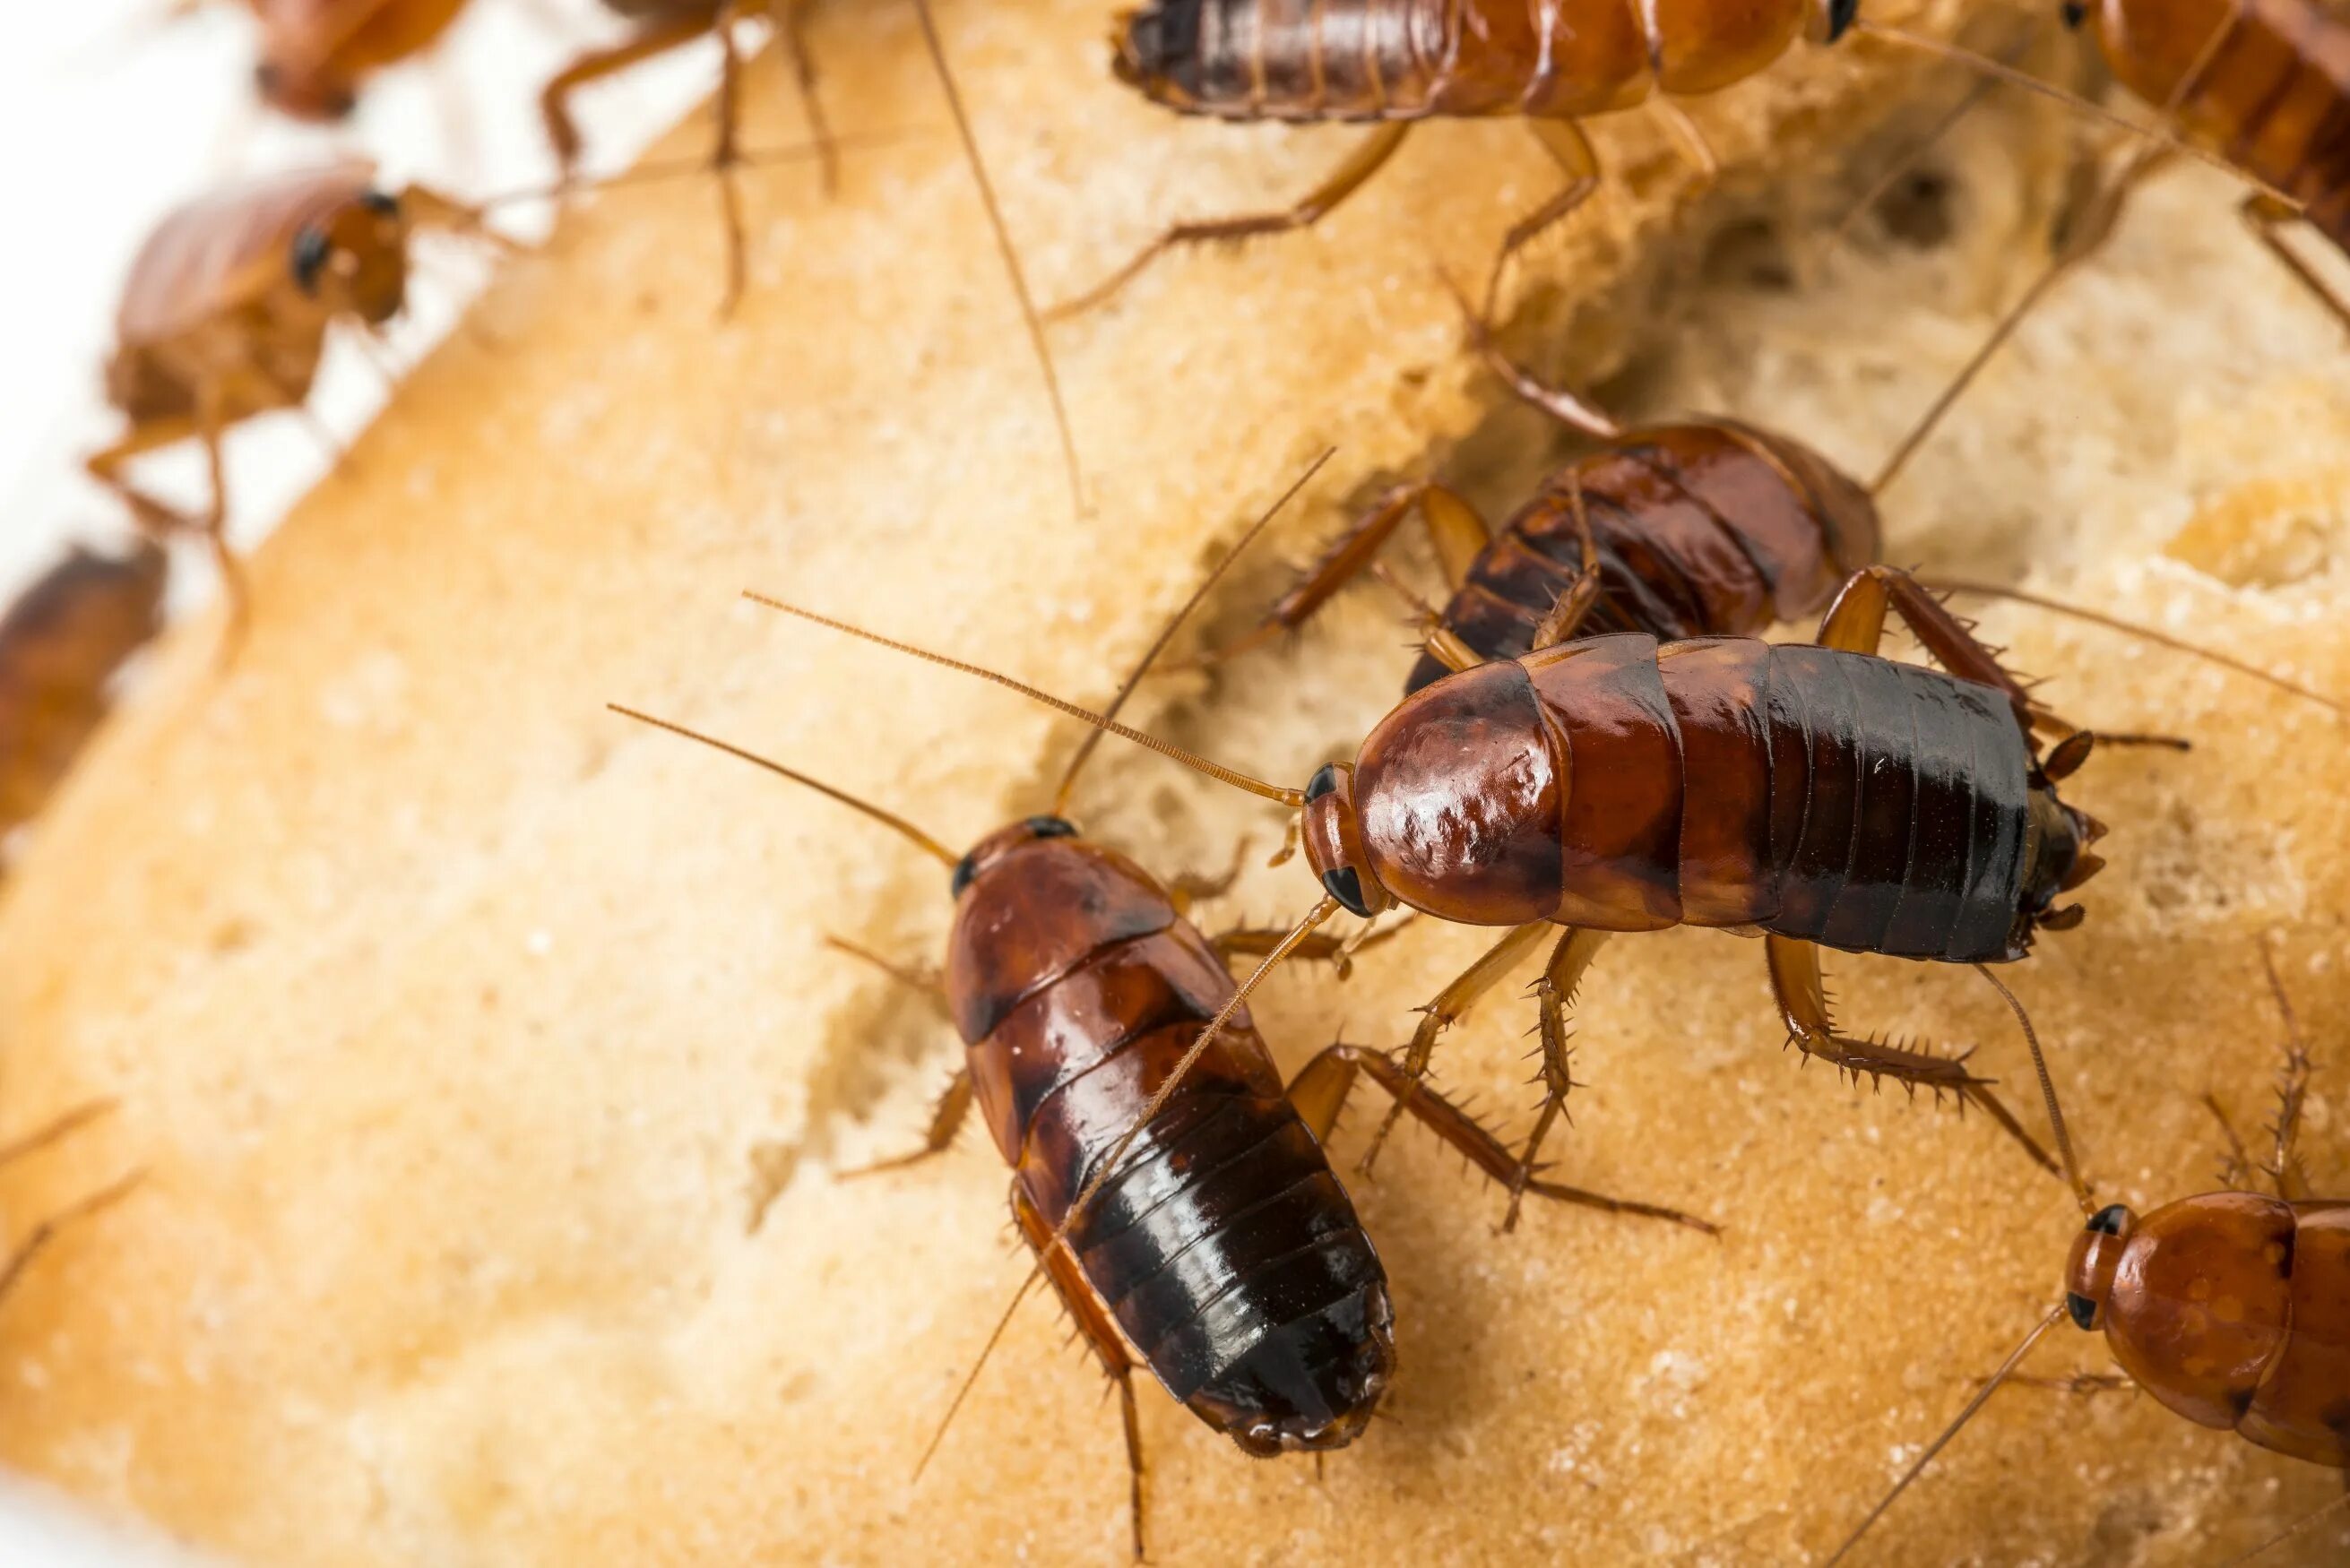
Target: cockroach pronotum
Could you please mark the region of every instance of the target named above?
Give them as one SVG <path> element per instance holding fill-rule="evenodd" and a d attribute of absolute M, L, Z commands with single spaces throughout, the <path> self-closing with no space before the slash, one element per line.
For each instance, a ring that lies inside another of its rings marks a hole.
<path fill-rule="evenodd" d="M 1167 888 L 1126 857 L 1082 841 L 1064 814 L 1095 736 L 1070 760 L 1049 812 L 994 830 L 962 857 L 904 819 L 815 779 L 672 722 L 619 707 L 617 711 L 723 750 L 829 796 L 888 826 L 949 867 L 955 909 L 942 978 L 920 978 L 885 961 L 883 968 L 928 990 L 950 1013 L 968 1049 L 918 1152 L 868 1169 L 897 1168 L 943 1152 L 975 1104 L 1014 1171 L 1013 1207 L 1021 1234 L 1119 1394 L 1130 1472 L 1134 1552 L 1143 1555 L 1143 1461 L 1131 1374 L 1139 1358 L 1177 1399 L 1253 1457 L 1340 1449 L 1362 1433 L 1395 1373 L 1392 1313 L 1383 1270 L 1322 1147 L 1358 1074 L 1394 1093 L 1409 1085 L 1388 1055 L 1344 1043 L 1326 1047 L 1284 1086 L 1225 966 L 1227 950 L 1186 918 L 1193 884 Z M 1544 1198 L 1713 1231 L 1690 1215 L 1522 1177 L 1510 1149 L 1461 1109 L 1425 1088 L 1406 1096 L 1414 1116 L 1491 1177 Z M 1299 929 L 1274 946 L 1257 973 L 1295 953 L 1336 956 L 1338 945 Z M 1129 1127 L 1141 1147 L 1111 1179 L 1109 1139 Z M 1148 665 L 1206 589 L 1205 583 L 1143 656 Z M 1076 1198 L 1097 1185 L 1101 1201 L 1079 1220 Z M 1108 708 L 1114 714 L 1142 676 L 1138 668 Z M 1226 565 L 1273 516 L 1269 511 L 1224 558 Z"/>
<path fill-rule="evenodd" d="M 1718 166 L 1701 135 L 1674 100 L 1715 92 L 1776 65 L 1801 37 L 1825 46 L 1853 33 L 1953 58 L 2169 145 L 2224 161 L 2192 143 L 2137 127 L 2000 62 L 1925 36 L 1861 19 L 1859 0 L 1762 0 L 1747 5 L 1619 0 L 1584 4 L 1517 0 L 1155 0 L 1118 18 L 1113 36 L 1116 76 L 1155 103 L 1181 113 L 1235 121 L 1375 122 L 1379 128 L 1326 180 L 1288 210 L 1172 224 L 1102 284 L 1048 313 L 1053 318 L 1080 313 L 1107 300 L 1167 250 L 1189 244 L 1294 231 L 1316 223 L 1378 172 L 1422 119 L 1522 119 L 1567 178 L 1562 191 L 1510 230 L 1494 261 L 1493 283 L 1514 252 L 1567 216 L 1598 189 L 1602 164 L 1579 122 L 1651 103 L 1664 113 L 1709 181 Z M 2108 0 L 2117 5 L 2152 5 L 2159 0 Z"/>
<path fill-rule="evenodd" d="M 77 548 L 27 587 L 0 618 L 0 836 L 15 831 L 40 812 L 109 709 L 111 683 L 123 665 L 159 633 L 168 566 L 167 553 L 151 540 L 140 539 L 123 558 Z"/>
<path fill-rule="evenodd" d="M 2020 1003 L 2007 997 L 2026 1033 L 2068 1179 L 2087 1220 L 2064 1264 L 2064 1298 L 2034 1326 L 1954 1420 L 1922 1453 L 1829 1561 L 1839 1563 L 2016 1369 L 2041 1338 L 2066 1316 L 2082 1331 L 2101 1331 L 2124 1378 L 2188 1420 L 2237 1435 L 2262 1449 L 2336 1469 L 2350 1469 L 2350 1201 L 2314 1199 L 2294 1153 L 2312 1063 L 2290 1002 L 2265 944 L 2262 958 L 2286 1027 L 2286 1052 L 2269 1178 L 2273 1196 L 2237 1186 L 2251 1171 L 2241 1143 L 2213 1100 L 2231 1152 L 2227 1190 L 2185 1198 L 2139 1217 L 2124 1204 L 2098 1206 L 2077 1168 L 2052 1082 Z M 2315 1521 L 2314 1514 L 2266 1544 L 2273 1545 Z"/>
<path fill-rule="evenodd" d="M 411 236 L 423 227 L 485 234 L 479 212 L 419 185 L 390 194 L 375 187 L 372 164 L 348 162 L 244 183 L 183 204 L 158 223 L 133 263 L 117 311 L 117 346 L 106 369 L 106 395 L 130 424 L 122 438 L 86 461 L 89 472 L 128 502 L 141 525 L 160 534 L 182 527 L 202 534 L 220 564 L 234 618 L 244 614 L 241 580 L 227 545 L 222 441 L 230 426 L 264 413 L 303 407 L 315 381 L 329 326 L 341 320 L 372 331 L 402 309 L 409 282 Z M 124 472 L 140 454 L 192 439 L 203 445 L 211 493 L 203 513 L 187 516 L 133 486 Z"/>
<path fill-rule="evenodd" d="M 744 288 L 746 241 L 736 174 L 750 161 L 739 147 L 741 56 L 733 34 L 737 23 L 763 19 L 771 25 L 795 73 L 825 188 L 837 190 L 839 148 L 826 116 L 804 28 L 816 0 L 600 0 L 605 8 L 634 26 L 627 37 L 583 55 L 546 83 L 540 95 L 541 118 L 566 185 L 570 185 L 585 144 L 571 102 L 578 89 L 704 38 L 719 46 L 721 69 L 714 109 L 718 138 L 709 165 L 719 184 L 726 241 L 724 309 L 731 310 Z M 364 76 L 421 51 L 437 40 L 463 9 L 467 0 L 254 0 L 265 43 L 255 78 L 265 99 L 282 110 L 306 119 L 339 119 L 350 112 Z M 916 0 L 916 14 L 1044 376 L 1074 504 L 1084 511 L 1082 479 L 1063 396 L 1025 275 L 1000 210 L 927 0 Z"/>

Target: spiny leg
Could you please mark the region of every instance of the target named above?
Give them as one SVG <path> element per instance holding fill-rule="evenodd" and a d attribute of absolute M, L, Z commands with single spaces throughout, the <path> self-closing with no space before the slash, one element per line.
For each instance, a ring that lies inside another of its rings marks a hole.
<path fill-rule="evenodd" d="M 1774 934 L 1764 938 L 1773 988 L 1790 1040 L 1806 1057 L 1825 1061 L 1840 1072 L 1877 1080 L 1888 1077 L 1913 1088 L 1923 1085 L 1939 1095 L 1946 1091 L 1980 1106 L 2024 1147 L 2035 1163 L 2055 1175 L 2059 1167 L 1992 1093 L 1990 1082 L 1969 1073 L 1962 1060 L 1843 1035 L 1835 1030 L 1821 977 L 1817 947 L 1807 941 Z"/>
<path fill-rule="evenodd" d="M 1490 321 L 1453 285 L 1449 275 L 1440 275 L 1462 313 L 1473 350 L 1519 400 L 1571 429 L 1601 441 L 1617 440 L 1624 429 L 1602 409 L 1586 398 L 1544 381 L 1508 357 L 1493 340 Z"/>
<path fill-rule="evenodd" d="M 1479 997 L 1496 984 L 1539 943 L 1552 927 L 1548 921 L 1536 921 L 1514 928 L 1420 1010 L 1424 1014 L 1405 1054 L 1402 1068 L 1407 1085 L 1378 1127 L 1357 1168 L 1368 1176 L 1380 1148 L 1401 1115 L 1411 1108 L 1429 1065 L 1438 1034 L 1469 1010 Z"/>
<path fill-rule="evenodd" d="M 921 1146 L 911 1152 L 839 1172 L 836 1179 L 845 1180 L 911 1167 L 947 1152 L 973 1104 L 974 1093 L 971 1072 L 967 1066 L 957 1070 L 936 1103 Z"/>
<path fill-rule="evenodd" d="M 1237 879 L 1249 849 L 1248 840 L 1244 837 L 1236 843 L 1232 861 L 1222 873 L 1211 876 L 1195 872 L 1179 873 L 1166 885 L 1170 899 L 1179 916 L 1188 919 L 1196 901 L 1216 898 L 1228 891 Z"/>
<path fill-rule="evenodd" d="M 2310 1196 L 2307 1179 L 2299 1166 L 2295 1147 L 2302 1120 L 2311 1067 L 2310 1054 L 2297 1016 L 2276 970 L 2272 954 L 2264 942 L 2261 948 L 2264 971 L 2286 1025 L 2285 1059 L 2278 1078 L 2279 1109 L 2273 1129 L 2273 1163 L 2269 1171 L 2279 1198 L 2293 1202 Z"/>
<path fill-rule="evenodd" d="M 2215 1095 L 2207 1092 L 2200 1098 L 2219 1125 L 2225 1146 L 2216 1179 L 2223 1189 L 2233 1191 L 2247 1190 L 2252 1169 L 2245 1146 L 2221 1104 Z"/>
<path fill-rule="evenodd" d="M 1496 309 L 1503 280 L 1509 264 L 1520 250 L 1573 213 L 1597 190 L 1602 174 L 1596 154 L 1576 121 L 1528 119 L 1524 123 L 1565 174 L 1568 183 L 1540 207 L 1512 226 L 1497 250 L 1489 272 L 1482 316 L 1490 318 Z"/>
<path fill-rule="evenodd" d="M 1398 120 L 1379 127 L 1346 159 L 1331 175 L 1289 209 L 1219 219 L 1192 221 L 1171 225 L 1109 278 L 1074 299 L 1054 306 L 1044 312 L 1044 320 L 1054 323 L 1089 311 L 1111 298 L 1163 254 L 1174 248 L 1204 242 L 1229 241 L 1292 232 L 1315 225 L 1369 180 L 1403 143 L 1410 123 Z"/>
<path fill-rule="evenodd" d="M 1580 565 L 1577 576 L 1536 626 L 1530 645 L 1535 650 L 1555 647 L 1573 639 L 1591 609 L 1600 601 L 1602 587 L 1597 550 L 1590 524 L 1579 472 L 1570 468 L 1567 474 L 1572 515 L 1580 545 Z"/>
<path fill-rule="evenodd" d="M 1554 1182 L 1521 1179 L 1521 1163 L 1503 1143 L 1467 1113 L 1434 1090 L 1420 1085 L 1388 1054 L 1364 1047 L 1336 1043 L 1318 1054 L 1292 1079 L 1287 1096 L 1317 1139 L 1326 1140 L 1358 1073 L 1370 1078 L 1392 1096 L 1397 1114 L 1405 1109 L 1491 1179 L 1513 1189 L 1513 1206 L 1522 1193 L 1613 1213 L 1668 1220 L 1718 1235 L 1717 1226 L 1671 1208 L 1617 1199 Z"/>
<path fill-rule="evenodd" d="M 1107 1310 L 1066 1248 L 1049 1247 L 1054 1231 L 1015 1181 L 1012 1193 L 1016 1223 L 1081 1334 L 1091 1346 L 1119 1397 L 1130 1479 L 1129 1500 L 1133 1558 L 1138 1563 L 1146 1561 L 1144 1521 L 1145 1464 L 1132 1382 L 1133 1363 Z"/>
<path fill-rule="evenodd" d="M 1204 669 L 1253 650 L 1303 626 L 1349 582 L 1375 566 L 1375 558 L 1400 525 L 1416 513 L 1422 519 L 1450 587 L 1457 590 L 1466 580 L 1478 556 L 1491 543 L 1491 530 L 1471 502 L 1439 483 L 1422 481 L 1395 484 L 1333 540 L 1250 631 L 1222 648 L 1209 649 L 1171 669 Z"/>
<path fill-rule="evenodd" d="M 1556 1120 L 1564 1114 L 1567 1096 L 1575 1085 L 1571 1077 L 1566 1012 L 1577 993 L 1584 975 L 1609 933 L 1569 928 L 1561 937 L 1536 986 L 1541 1082 L 1545 1097 L 1509 1184 L 1511 1197 L 1502 1229 L 1505 1233 L 1515 1230 L 1523 1192 L 1533 1179 L 1541 1146 Z"/>
<path fill-rule="evenodd" d="M 2345 329 L 2350 329 L 2350 303 L 2284 240 L 2280 230 L 2288 224 L 2303 221 L 2305 214 L 2267 192 L 2254 192 L 2240 205 L 2240 213 L 2253 234 Z"/>
<path fill-rule="evenodd" d="M 1338 980 L 1349 978 L 1354 958 L 1362 951 L 1392 940 L 1409 922 L 1409 917 L 1382 926 L 1365 926 L 1350 936 L 1341 937 L 1324 932 L 1314 932 L 1289 951 L 1295 961 L 1330 962 Z M 1241 927 L 1218 933 L 1210 939 L 1211 947 L 1226 961 L 1241 957 L 1261 959 L 1270 956 L 1290 934 L 1286 928 Z"/>
<path fill-rule="evenodd" d="M 827 934 L 824 939 L 825 945 L 874 967 L 899 984 L 922 994 L 926 1000 L 943 1012 L 948 1008 L 943 979 L 935 969 L 920 965 L 911 965 L 890 960 L 865 947 L 836 935 Z"/>

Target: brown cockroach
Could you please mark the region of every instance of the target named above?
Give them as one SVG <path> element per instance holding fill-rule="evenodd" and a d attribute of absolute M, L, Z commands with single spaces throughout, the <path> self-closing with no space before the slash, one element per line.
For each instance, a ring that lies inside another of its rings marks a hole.
<path fill-rule="evenodd" d="M 1222 885 L 1183 880 L 1168 888 L 1123 856 L 1083 842 L 1064 814 L 1095 734 L 1065 769 L 1051 811 L 994 830 L 962 857 L 914 825 L 827 784 L 672 722 L 619 707 L 621 713 L 715 747 L 827 795 L 889 826 L 950 868 L 954 913 L 943 977 L 931 980 L 877 959 L 892 976 L 923 987 L 946 1008 L 966 1045 L 966 1062 L 943 1095 L 920 1150 L 866 1169 L 898 1168 L 944 1152 L 975 1104 L 1014 1171 L 1013 1207 L 1019 1231 L 1119 1394 L 1128 1458 L 1135 1556 L 1143 1556 L 1142 1453 L 1131 1374 L 1139 1358 L 1174 1397 L 1253 1457 L 1340 1449 L 1362 1433 L 1395 1373 L 1392 1310 L 1381 1264 L 1322 1147 L 1358 1074 L 1394 1093 L 1409 1086 L 1390 1057 L 1356 1045 L 1331 1044 L 1284 1085 L 1225 968 L 1230 950 L 1186 918 L 1191 898 Z M 1499 1139 L 1443 1097 L 1424 1089 L 1407 1096 L 1414 1116 L 1495 1180 L 1517 1179 L 1517 1160 Z M 1546 1182 L 1519 1182 L 1527 1192 L 1609 1211 L 1714 1229 L 1681 1212 Z M 1073 1212 L 1077 1193 L 1105 1179 L 1104 1149 L 1129 1127 L 1142 1145 L 1081 1222 Z M 1336 956 L 1339 945 L 1300 929 L 1274 947 L 1258 973 L 1290 955 Z M 1207 588 L 1204 583 L 1143 657 L 1145 669 Z M 1114 714 L 1142 676 L 1138 668 L 1107 709 Z M 1271 518 L 1270 511 L 1225 558 L 1226 565 Z M 1206 1046 L 1186 1052 L 1211 1018 Z"/>
<path fill-rule="evenodd" d="M 243 183 L 182 204 L 162 218 L 134 260 L 117 310 L 117 344 L 104 373 L 107 398 L 130 421 L 126 434 L 86 462 L 88 472 L 128 502 L 142 526 L 159 534 L 182 528 L 202 535 L 219 561 L 235 626 L 244 613 L 243 584 L 226 544 L 223 438 L 231 426 L 261 414 L 304 407 L 317 375 L 330 323 L 346 322 L 373 331 L 402 309 L 409 285 L 411 236 L 425 227 L 487 236 L 479 211 L 419 185 L 390 193 L 376 188 L 372 164 L 352 161 Z M 211 492 L 203 511 L 188 515 L 147 494 L 130 481 L 125 470 L 140 454 L 192 439 L 203 444 Z"/>
<path fill-rule="evenodd" d="M 1828 1561 L 1839 1563 L 2016 1369 L 2041 1338 L 2064 1317 L 2085 1331 L 2102 1331 L 2125 1379 L 2178 1415 L 2293 1458 L 2350 1471 L 2350 1200 L 2314 1199 L 2294 1154 L 2311 1064 L 2294 1013 L 2265 944 L 2262 958 L 2287 1031 L 2270 1179 L 2274 1196 L 2237 1187 L 2238 1177 L 2251 1174 L 2241 1143 L 2213 1100 L 2232 1154 L 2227 1189 L 2182 1199 L 2138 1217 L 2126 1204 L 2097 1206 L 2078 1170 L 2055 1092 L 2028 1019 L 2012 995 L 2006 997 L 2026 1033 L 2066 1173 L 2087 1221 L 2073 1242 L 2064 1272 L 2064 1293 Z M 2086 1389 L 2113 1385 L 2094 1377 L 2074 1385 Z"/>
<path fill-rule="evenodd" d="M 1930 37 L 1861 19 L 1856 0 L 1154 0 L 1115 23 L 1113 68 L 1119 80 L 1175 112 L 1233 121 L 1375 122 L 1379 128 L 1326 180 L 1288 210 L 1172 224 L 1102 284 L 1048 313 L 1048 318 L 1077 314 L 1107 299 L 1168 249 L 1293 231 L 1315 224 L 1378 172 L 1419 119 L 1513 118 L 1523 121 L 1567 178 L 1563 190 L 1509 231 L 1496 257 L 1488 302 L 1511 255 L 1566 216 L 1596 192 L 1603 168 L 1580 122 L 1650 103 L 1665 115 L 1709 182 L 1719 164 L 1675 99 L 1713 93 L 1776 65 L 1801 38 L 1824 47 L 1853 33 L 1956 59 L 2169 146 L 2223 161 L 2225 156 L 2134 125 L 2002 63 Z M 2112 4 L 2151 7 L 2189 0 L 2110 0 Z"/>
<path fill-rule="evenodd" d="M 140 539 L 128 556 L 113 557 L 78 548 L 35 581 L 0 617 L 0 836 L 14 831 L 40 812 L 109 709 L 114 676 L 161 630 L 168 566 L 166 552 L 151 540 Z"/>
<path fill-rule="evenodd" d="M 258 97 L 272 109 L 293 119 L 312 122 L 339 121 L 353 114 L 367 78 L 411 59 L 436 46 L 466 9 L 471 0 L 245 0 L 260 32 L 253 78 Z"/>

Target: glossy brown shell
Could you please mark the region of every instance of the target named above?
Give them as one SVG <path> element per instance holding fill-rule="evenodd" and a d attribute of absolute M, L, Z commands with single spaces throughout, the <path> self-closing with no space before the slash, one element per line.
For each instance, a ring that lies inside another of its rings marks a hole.
<path fill-rule="evenodd" d="M 1401 901 L 1453 922 L 1500 925 L 1546 918 L 1600 930 L 1649 930 L 1676 924 L 1752 925 L 1848 950 L 1956 961 L 2020 957 L 2036 865 L 2031 849 L 2033 763 L 2004 698 L 1991 689 L 1896 661 L 1807 646 L 1717 638 L 1659 645 L 1645 634 L 1587 638 L 1450 677 L 1407 698 L 1363 742 L 1352 784 L 1367 867 Z"/>
<path fill-rule="evenodd" d="M 1528 651 L 1536 628 L 1578 574 L 1583 561 L 1574 504 L 1579 492 L 1600 566 L 1602 596 L 1582 623 L 1580 635 L 1640 631 L 1665 641 L 1712 636 L 1744 637 L 1823 609 L 1850 573 L 1877 560 L 1881 537 L 1876 509 L 1864 489 L 1802 444 L 1726 421 L 1706 421 L 1635 431 L 1555 474 L 1481 553 L 1441 615 L 1445 628 L 1486 659 L 1513 659 Z M 1445 665 L 1424 653 L 1408 679 L 1407 691 L 1416 691 L 1446 674 Z"/>
<path fill-rule="evenodd" d="M 1361 120 L 1515 115 L 1569 119 L 1633 107 L 1657 89 L 1681 96 L 1713 91 L 1761 70 L 1783 55 L 1804 28 L 1809 11 L 1803 0 L 1159 0 L 1121 19 L 1116 37 L 1118 75 L 1153 100 L 1181 111 L 1236 119 Z"/>
<path fill-rule="evenodd" d="M 2350 1205 L 2335 1202 L 2289 1202 L 2248 1192 L 2202 1194 L 2147 1213 L 2123 1240 L 2105 1311 L 2105 1331 L 2114 1357 L 2137 1382 L 2168 1408 L 2199 1424 L 2234 1431 L 2260 1446 L 2314 1462 L 2350 1468 Z"/>
<path fill-rule="evenodd" d="M 2092 9 L 2103 53 L 2116 79 L 2150 105 L 2168 107 L 2192 70 L 2193 84 L 2175 106 L 2179 124 L 2196 141 L 2303 203 L 2309 221 L 2338 244 L 2350 248 L 2350 19 L 2311 0 L 2102 0 Z"/>
<path fill-rule="evenodd" d="M 224 312 L 254 304 L 287 277 L 291 243 L 303 225 L 325 220 L 371 189 L 374 169 L 369 162 L 355 161 L 234 185 L 181 205 L 159 222 L 136 256 L 123 287 L 115 322 L 120 347 L 131 352 L 199 327 Z"/>
<path fill-rule="evenodd" d="M 1203 1054 L 1070 1230 L 1069 1243 L 1088 1282 L 1170 1393 L 1253 1454 L 1342 1446 L 1362 1429 L 1392 1373 L 1391 1309 L 1380 1264 L 1320 1146 L 1287 1100 L 1282 1081 L 1244 1007 Z M 996 834 L 972 853 L 951 939 L 946 977 L 951 1008 L 966 1044 L 976 1101 L 1020 1188 L 1049 1225 L 1060 1225 L 1081 1188 L 1235 989 L 1222 961 L 1151 878 L 1125 858 L 1065 836 L 1039 837 L 1024 824 Z"/>
<path fill-rule="evenodd" d="M 469 5 L 471 0 L 251 0 L 263 34 L 262 57 L 298 71 L 328 70 L 347 80 L 412 57 L 435 44 Z"/>

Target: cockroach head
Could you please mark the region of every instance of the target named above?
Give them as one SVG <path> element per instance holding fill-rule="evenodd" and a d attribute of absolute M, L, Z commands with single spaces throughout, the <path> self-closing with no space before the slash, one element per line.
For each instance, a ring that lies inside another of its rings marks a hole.
<path fill-rule="evenodd" d="M 2065 1272 L 2066 1309 L 2074 1323 L 2085 1331 L 2102 1328 L 2106 1308 L 2112 1293 L 2120 1260 L 2136 1219 L 2126 1205 L 2110 1205 L 2092 1216 L 2074 1241 Z"/>
<path fill-rule="evenodd" d="M 292 119 L 314 124 L 334 124 L 348 119 L 357 108 L 357 92 L 354 81 L 324 62 L 294 59 L 290 55 L 265 54 L 253 69 L 256 93 L 269 108 Z"/>
<path fill-rule="evenodd" d="M 1079 832 L 1074 825 L 1057 816 L 1032 816 L 992 832 L 980 841 L 956 865 L 951 877 L 951 893 L 957 898 L 990 864 L 1014 849 L 1038 841 L 1076 837 Z"/>
<path fill-rule="evenodd" d="M 1326 892 L 1351 913 L 1367 918 L 1394 907 L 1397 901 L 1371 871 L 1363 845 L 1359 818 L 1353 799 L 1354 768 L 1348 763 L 1326 764 L 1313 776 L 1305 790 L 1303 839 L 1307 859 Z"/>
<path fill-rule="evenodd" d="M 2087 21 L 2090 8 L 2085 0 L 2063 0 L 2059 15 L 2066 30 L 2078 31 Z"/>
<path fill-rule="evenodd" d="M 1121 13 L 1113 23 L 1114 72 L 1119 80 L 1155 101 L 1174 104 L 1196 103 L 1202 87 L 1201 45 L 1201 14 L 1207 0 L 1154 0 L 1141 10 Z"/>
<path fill-rule="evenodd" d="M 380 325 L 398 314 L 403 306 L 407 274 L 407 236 L 404 218 L 397 200 L 380 192 L 365 191 L 296 230 L 290 245 L 289 272 L 298 288 L 335 314 L 352 312 L 371 325 Z"/>

